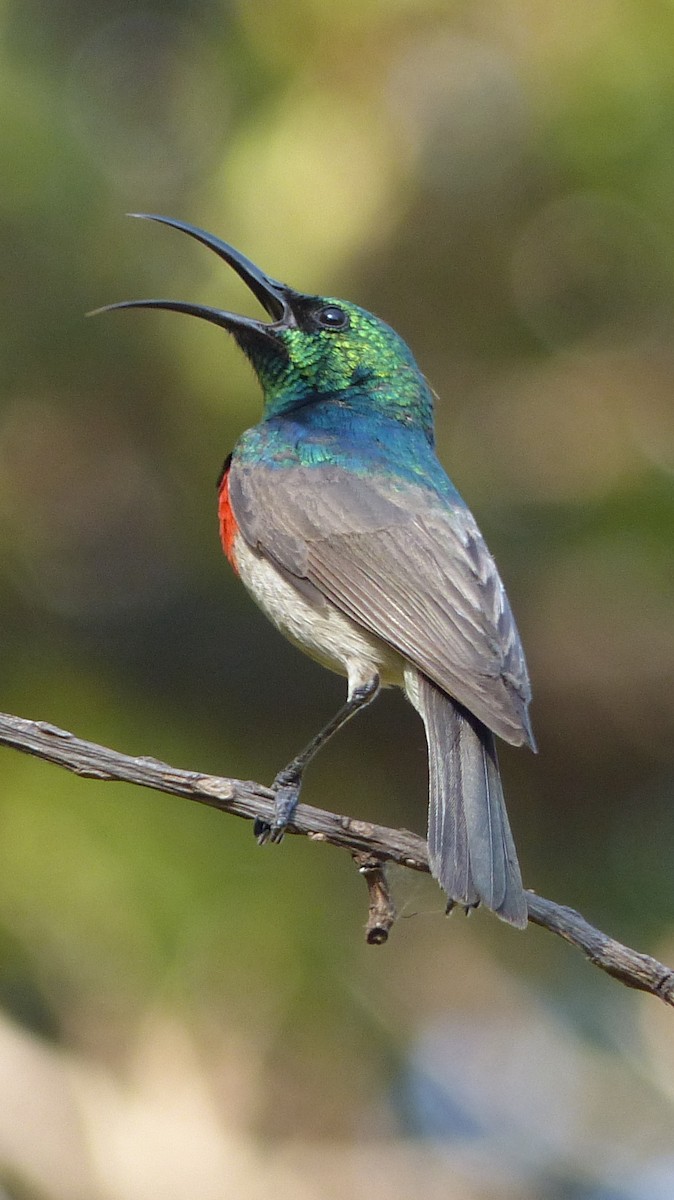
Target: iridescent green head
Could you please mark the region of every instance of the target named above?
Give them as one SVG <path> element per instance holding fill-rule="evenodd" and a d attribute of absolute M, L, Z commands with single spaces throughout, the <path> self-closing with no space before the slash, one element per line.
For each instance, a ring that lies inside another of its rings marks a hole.
<path fill-rule="evenodd" d="M 432 440 L 432 395 L 407 345 L 390 326 L 356 305 L 336 299 L 305 295 L 272 279 L 234 248 L 200 229 L 167 217 L 135 214 L 174 227 L 212 249 L 238 273 L 272 318 L 270 323 L 219 309 L 171 300 L 129 301 L 107 307 L 112 308 L 141 307 L 167 309 L 201 317 L 228 330 L 253 364 L 264 393 L 265 417 L 279 416 L 312 404 L 335 403 L 341 407 L 386 416 L 424 430 Z"/>
<path fill-rule="evenodd" d="M 432 424 L 432 396 L 407 345 L 390 326 L 356 305 L 338 299 L 303 295 L 286 289 L 290 314 L 266 329 L 258 341 L 245 336 L 236 338 L 250 359 L 260 380 L 265 395 L 265 415 L 274 416 L 314 403 L 333 403 L 365 413 L 376 410 L 406 422 Z"/>

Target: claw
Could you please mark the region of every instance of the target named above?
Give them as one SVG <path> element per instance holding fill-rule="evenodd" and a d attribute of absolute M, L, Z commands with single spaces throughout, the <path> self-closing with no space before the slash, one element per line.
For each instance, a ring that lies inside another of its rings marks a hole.
<path fill-rule="evenodd" d="M 259 845 L 264 845 L 268 843 L 279 844 L 283 839 L 286 830 L 291 821 L 299 800 L 301 781 L 296 774 L 285 769 L 278 774 L 271 787 L 275 794 L 274 807 L 274 820 L 270 823 L 258 817 L 254 823 L 254 834 Z"/>
<path fill-rule="evenodd" d="M 260 818 L 256 818 L 254 822 L 254 835 L 259 845 L 265 845 L 269 840 L 271 832 L 271 827 L 267 822 Z"/>
<path fill-rule="evenodd" d="M 289 782 L 278 777 L 274 784 L 275 796 L 275 813 L 270 832 L 270 840 L 274 843 L 280 843 L 296 809 L 299 800 L 300 786 L 298 781 Z"/>

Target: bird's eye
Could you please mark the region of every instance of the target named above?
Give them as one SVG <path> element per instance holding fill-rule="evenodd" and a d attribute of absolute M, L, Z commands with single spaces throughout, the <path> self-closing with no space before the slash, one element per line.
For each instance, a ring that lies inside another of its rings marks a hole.
<path fill-rule="evenodd" d="M 347 327 L 349 322 L 348 316 L 344 310 L 335 305 L 327 305 L 318 310 L 316 314 L 316 318 L 318 322 L 322 327 L 332 329 L 343 329 Z"/>

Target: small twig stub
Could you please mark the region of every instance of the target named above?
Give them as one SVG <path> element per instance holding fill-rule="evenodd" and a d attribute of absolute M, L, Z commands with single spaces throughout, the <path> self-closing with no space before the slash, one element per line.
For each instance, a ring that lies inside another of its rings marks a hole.
<path fill-rule="evenodd" d="M 386 942 L 397 915 L 388 884 L 384 866 L 381 860 L 372 855 L 356 852 L 353 856 L 359 872 L 365 879 L 369 895 L 368 919 L 366 926 L 366 941 L 372 945 L 380 945 Z"/>

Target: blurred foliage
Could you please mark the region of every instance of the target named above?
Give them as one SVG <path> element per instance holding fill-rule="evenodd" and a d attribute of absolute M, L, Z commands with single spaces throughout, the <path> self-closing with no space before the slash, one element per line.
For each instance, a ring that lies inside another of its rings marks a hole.
<path fill-rule="evenodd" d="M 123 220 L 125 210 L 164 212 L 210 228 L 296 287 L 350 297 L 383 315 L 410 341 L 436 392 L 440 453 L 478 518 L 505 576 L 531 664 L 539 758 L 503 749 L 504 777 L 526 882 L 656 955 L 674 957 L 674 571 L 673 566 L 674 10 L 668 3 L 417 0 L 197 0 L 140 6 L 127 0 L 2 0 L 0 11 L 0 591 L 3 709 L 49 720 L 93 739 L 195 768 L 268 780 L 340 701 L 343 685 L 302 658 L 267 626 L 228 571 L 218 548 L 214 486 L 223 458 L 260 407 L 250 370 L 218 330 L 166 314 L 121 314 L 84 321 L 85 311 L 116 299 L 162 294 L 250 310 L 250 296 L 223 264 L 170 231 Z M 487 917 L 447 922 L 431 882 L 395 878 L 403 918 L 384 951 L 361 946 L 365 892 L 346 856 L 289 839 L 280 851 L 256 851 L 248 826 L 172 799 L 82 780 L 5 750 L 0 808 L 0 1111 L 0 1197 L 148 1197 L 365 1196 L 374 1177 L 388 1196 L 666 1198 L 674 1194 L 671 1015 L 626 993 L 534 929 L 521 938 Z M 312 769 L 305 798 L 361 816 L 423 829 L 426 785 L 422 726 L 397 697 L 384 697 Z"/>

